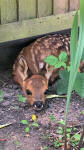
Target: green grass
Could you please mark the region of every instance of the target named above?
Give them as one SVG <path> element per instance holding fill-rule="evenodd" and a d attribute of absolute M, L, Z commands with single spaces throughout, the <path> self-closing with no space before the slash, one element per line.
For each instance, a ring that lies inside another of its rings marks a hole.
<path fill-rule="evenodd" d="M 71 64 L 70 69 L 69 83 L 68 86 L 67 100 L 66 107 L 65 122 L 65 145 L 64 149 L 66 150 L 66 144 L 67 146 L 66 142 L 67 144 L 66 140 L 67 142 L 66 133 L 67 121 L 68 117 L 69 107 L 71 95 L 76 78 L 78 71 L 78 70 L 80 63 L 83 53 L 84 45 L 84 0 L 80 0 L 80 27 L 79 36 L 79 40 L 78 37 L 78 10 L 76 13 L 74 19 L 72 28 L 71 33 L 70 48 L 70 57 L 71 55 L 70 64 Z"/>

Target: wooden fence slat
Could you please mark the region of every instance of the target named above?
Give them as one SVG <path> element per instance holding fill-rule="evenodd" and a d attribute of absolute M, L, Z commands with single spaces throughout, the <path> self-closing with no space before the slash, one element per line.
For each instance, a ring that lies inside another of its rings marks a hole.
<path fill-rule="evenodd" d="M 20 22 L 12 23 L 8 24 L 0 25 L 0 43 L 4 42 L 9 41 L 20 39 L 22 39 L 34 36 L 45 34 L 52 32 L 60 31 L 66 29 L 68 29 L 72 27 L 73 17 L 74 19 L 75 12 L 72 12 L 68 13 L 60 15 L 55 16 L 51 15 L 53 16 L 44 17 L 33 19 L 26 20 L 21 22 L 20 20 Z"/>
<path fill-rule="evenodd" d="M 53 10 L 52 9 L 52 0 L 38 0 L 38 17 L 43 17 L 47 16 L 52 15 Z"/>
<path fill-rule="evenodd" d="M 19 6 L 18 10 L 19 8 L 18 12 L 19 16 L 19 20 L 25 20 L 33 18 L 36 18 L 36 0 L 18 0 L 18 6 Z"/>
<path fill-rule="evenodd" d="M 79 6 L 80 0 L 70 0 L 70 6 L 69 10 L 72 11 L 77 10 L 75 9 L 79 8 Z"/>
<path fill-rule="evenodd" d="M 1 17 L 1 24 L 3 24 L 11 22 L 17 21 L 17 7 L 16 0 L 0 0 L 1 14 L 0 13 Z"/>
<path fill-rule="evenodd" d="M 53 0 L 53 13 L 54 15 L 64 13 L 68 11 L 68 6 L 69 8 L 68 4 L 68 0 Z"/>

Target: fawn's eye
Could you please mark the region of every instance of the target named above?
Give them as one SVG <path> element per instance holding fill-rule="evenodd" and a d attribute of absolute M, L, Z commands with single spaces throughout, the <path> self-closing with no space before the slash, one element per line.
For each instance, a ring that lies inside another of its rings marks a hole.
<path fill-rule="evenodd" d="M 47 90 L 49 89 L 45 90 L 44 94 L 47 95 L 49 91 Z"/>
<path fill-rule="evenodd" d="M 27 95 L 32 95 L 32 92 L 30 90 L 26 90 Z"/>

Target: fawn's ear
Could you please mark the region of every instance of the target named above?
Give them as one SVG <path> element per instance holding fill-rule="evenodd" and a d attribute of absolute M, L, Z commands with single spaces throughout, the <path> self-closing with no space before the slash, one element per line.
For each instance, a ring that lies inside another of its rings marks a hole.
<path fill-rule="evenodd" d="M 28 77 L 28 73 L 26 72 L 28 72 L 28 68 L 27 63 L 24 57 L 25 56 L 21 56 L 19 59 L 19 65 L 18 63 L 19 67 L 18 69 L 19 73 L 19 74 L 22 80 L 24 80 Z"/>

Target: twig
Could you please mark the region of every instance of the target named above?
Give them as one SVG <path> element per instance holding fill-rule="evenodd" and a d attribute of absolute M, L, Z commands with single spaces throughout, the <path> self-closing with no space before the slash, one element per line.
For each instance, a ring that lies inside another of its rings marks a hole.
<path fill-rule="evenodd" d="M 0 129 L 1 129 L 8 126 L 14 124 L 12 123 L 7 123 L 9 124 L 0 125 Z"/>
<path fill-rule="evenodd" d="M 48 95 L 45 97 L 50 99 L 51 98 L 66 98 L 68 96 L 66 95 L 58 95 L 52 94 L 54 95 Z"/>

